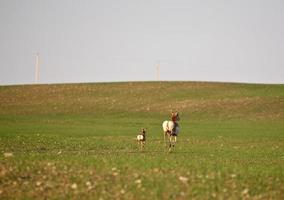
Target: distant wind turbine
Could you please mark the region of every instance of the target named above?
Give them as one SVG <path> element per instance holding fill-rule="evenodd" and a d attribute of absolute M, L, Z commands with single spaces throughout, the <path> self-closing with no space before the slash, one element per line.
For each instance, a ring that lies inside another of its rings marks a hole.
<path fill-rule="evenodd" d="M 158 62 L 155 66 L 156 74 L 156 80 L 159 81 L 160 79 L 160 65 Z"/>
<path fill-rule="evenodd" d="M 35 70 L 35 84 L 38 84 L 39 82 L 39 53 L 36 54 Z"/>

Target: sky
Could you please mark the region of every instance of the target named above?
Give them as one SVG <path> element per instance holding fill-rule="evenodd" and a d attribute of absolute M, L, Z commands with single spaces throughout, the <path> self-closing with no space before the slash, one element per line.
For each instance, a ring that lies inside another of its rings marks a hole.
<path fill-rule="evenodd" d="M 33 84 L 35 80 L 35 72 L 36 54 L 39 53 L 40 65 L 39 83 L 113 82 L 128 81 L 157 81 L 156 68 L 159 64 L 159 81 L 206 81 L 229 82 L 262 83 L 284 83 L 284 0 L 278 0 L 142 0 L 45 0 L 0 0 L 0 85 L 23 84 Z"/>

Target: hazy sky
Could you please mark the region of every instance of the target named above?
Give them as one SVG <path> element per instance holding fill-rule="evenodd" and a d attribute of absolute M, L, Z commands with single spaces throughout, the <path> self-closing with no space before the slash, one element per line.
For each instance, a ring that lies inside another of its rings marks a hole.
<path fill-rule="evenodd" d="M 142 0 L 6 0 L 0 0 L 0 85 L 30 83 L 34 82 L 36 52 L 40 54 L 40 83 L 82 82 L 139 81 L 156 80 L 155 64 L 160 63 L 160 80 L 188 80 L 272 83 L 284 83 L 284 0 L 278 0 Z"/>

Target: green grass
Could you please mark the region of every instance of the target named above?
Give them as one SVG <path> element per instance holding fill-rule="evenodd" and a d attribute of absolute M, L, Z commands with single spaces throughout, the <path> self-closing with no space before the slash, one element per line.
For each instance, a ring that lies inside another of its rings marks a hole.
<path fill-rule="evenodd" d="M 189 82 L 133 82 L 129 83 L 66 84 L 58 85 L 0 86 L 0 199 L 168 199 L 284 199 L 284 85 L 271 85 Z M 164 146 L 161 123 L 168 118 L 171 110 L 178 110 L 181 118 L 180 124 L 181 130 L 176 147 L 170 154 Z M 139 151 L 135 138 L 142 126 L 147 128 L 147 142 L 144 151 Z"/>

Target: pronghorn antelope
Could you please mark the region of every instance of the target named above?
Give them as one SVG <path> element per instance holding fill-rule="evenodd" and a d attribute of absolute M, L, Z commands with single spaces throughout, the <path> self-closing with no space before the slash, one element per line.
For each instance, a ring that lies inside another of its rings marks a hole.
<path fill-rule="evenodd" d="M 169 147 L 169 151 L 171 151 L 173 147 L 174 148 L 177 141 L 177 136 L 179 132 L 179 126 L 177 122 L 178 121 L 180 120 L 178 113 L 179 112 L 172 112 L 171 120 L 167 120 L 162 123 L 162 126 L 164 134 L 164 142 L 166 147 L 166 136 L 168 137 Z"/>
<path fill-rule="evenodd" d="M 140 132 L 137 136 L 137 139 L 138 145 L 141 151 L 143 149 L 146 143 L 146 129 L 142 128 L 141 133 Z"/>

